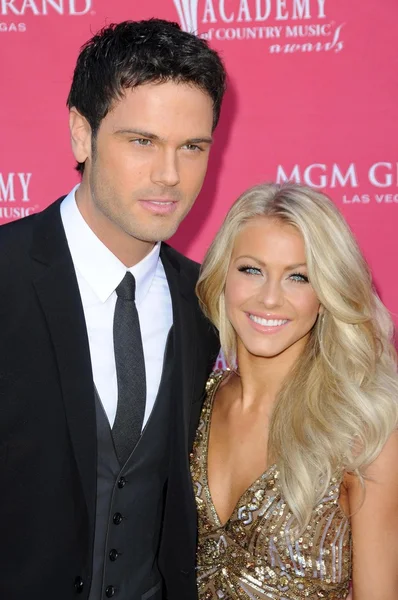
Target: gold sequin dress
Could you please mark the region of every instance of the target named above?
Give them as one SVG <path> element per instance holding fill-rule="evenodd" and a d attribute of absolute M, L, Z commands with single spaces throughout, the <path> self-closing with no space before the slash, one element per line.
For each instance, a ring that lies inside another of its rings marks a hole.
<path fill-rule="evenodd" d="M 310 523 L 302 537 L 295 541 L 292 535 L 293 517 L 281 493 L 277 468 L 274 464 L 244 492 L 227 522 L 222 526 L 212 501 L 207 480 L 207 454 L 209 430 L 214 395 L 223 376 L 222 372 L 215 372 L 207 382 L 207 396 L 204 404 L 191 458 L 191 470 L 198 513 L 197 583 L 200 600 L 316 600 L 323 598 L 330 600 L 345 599 L 348 593 L 351 570 L 351 536 L 350 523 L 338 504 L 340 479 L 333 477 L 326 495 L 314 510 Z"/>

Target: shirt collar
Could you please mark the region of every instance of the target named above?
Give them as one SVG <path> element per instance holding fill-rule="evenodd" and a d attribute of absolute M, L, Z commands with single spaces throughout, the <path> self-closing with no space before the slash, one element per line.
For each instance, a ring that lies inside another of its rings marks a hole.
<path fill-rule="evenodd" d="M 84 219 L 76 205 L 75 195 L 78 185 L 66 196 L 61 205 L 61 215 L 69 247 L 75 267 L 90 286 L 101 302 L 105 302 L 115 290 L 125 275 L 127 270 L 134 275 L 136 283 L 136 302 L 138 306 L 144 299 L 149 290 L 157 269 L 160 251 L 160 243 L 157 243 L 148 255 L 138 263 L 129 269 L 112 253 L 94 233 Z"/>

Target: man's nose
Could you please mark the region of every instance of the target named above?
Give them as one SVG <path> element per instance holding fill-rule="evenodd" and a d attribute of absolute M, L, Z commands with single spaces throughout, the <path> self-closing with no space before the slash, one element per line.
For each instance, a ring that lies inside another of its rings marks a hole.
<path fill-rule="evenodd" d="M 174 187 L 180 182 L 180 178 L 178 164 L 178 157 L 175 150 L 166 148 L 160 150 L 153 165 L 151 179 L 156 184 L 167 187 Z"/>

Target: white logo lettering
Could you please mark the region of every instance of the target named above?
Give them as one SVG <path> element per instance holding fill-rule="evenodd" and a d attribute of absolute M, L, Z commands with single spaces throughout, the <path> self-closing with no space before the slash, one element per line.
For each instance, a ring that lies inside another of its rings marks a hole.
<path fill-rule="evenodd" d="M 220 3 L 220 13 L 221 17 L 224 22 L 231 22 L 234 20 L 234 16 L 233 12 L 228 18 L 225 12 L 225 7 L 224 0 L 222 0 Z M 214 13 L 214 8 L 213 11 Z"/>
<path fill-rule="evenodd" d="M 203 18 L 203 23 L 211 22 L 212 23 L 216 23 L 217 21 L 213 5 L 212 0 L 206 0 L 206 3 Z M 220 7 L 222 15 L 225 15 L 225 10 L 223 1 L 220 2 Z M 234 15 L 232 15 L 231 20 L 235 19 L 234 18 Z M 207 19 L 207 17 L 208 16 L 211 18 Z"/>
<path fill-rule="evenodd" d="M 289 15 L 287 11 L 283 13 L 283 9 L 286 9 L 286 0 L 277 0 L 276 5 L 276 19 L 279 20 L 285 20 L 289 18 Z"/>
<path fill-rule="evenodd" d="M 326 18 L 325 9 L 325 1 L 327 0 L 318 0 L 318 18 Z"/>
<path fill-rule="evenodd" d="M 256 15 L 255 20 L 258 21 L 264 21 L 268 19 L 271 13 L 271 2 L 268 0 L 264 3 L 264 9 L 265 11 L 263 15 L 261 12 L 261 6 L 262 0 L 257 0 L 256 3 Z"/>
<path fill-rule="evenodd" d="M 310 8 L 310 4 L 309 0 L 302 0 L 300 3 L 300 0 L 296 0 L 296 1 L 293 6 L 293 12 L 292 19 L 307 19 L 311 18 Z"/>
<path fill-rule="evenodd" d="M 70 15 L 79 16 L 84 15 L 88 13 L 92 6 L 92 0 L 85 0 L 85 5 L 83 9 L 79 11 L 76 6 L 77 2 L 81 6 L 81 1 L 77 0 L 69 0 L 69 13 Z"/>
<path fill-rule="evenodd" d="M 8 11 L 9 8 L 11 13 L 17 15 L 21 15 L 25 14 L 26 7 L 32 9 L 32 14 L 36 15 L 40 14 L 35 4 L 32 0 L 25 0 L 19 10 L 15 5 L 15 0 L 2 0 L 1 5 L 1 15 L 5 15 L 9 14 Z"/>
<path fill-rule="evenodd" d="M 4 179 L 3 174 L 0 174 L 0 200 L 5 202 L 9 201 L 13 202 L 15 201 L 14 188 L 14 177 L 15 173 L 9 173 L 8 175 L 7 184 Z"/>
<path fill-rule="evenodd" d="M 29 202 L 29 194 L 28 196 L 30 182 L 32 173 L 8 173 L 7 178 L 0 172 L 0 202 L 15 202 L 16 180 L 19 184 L 20 190 L 22 193 L 22 202 Z M 17 181 L 15 178 L 16 174 L 18 177 Z"/>
<path fill-rule="evenodd" d="M 181 25 L 181 26 L 184 31 L 197 33 L 198 29 L 198 0 L 174 0 L 174 4 L 176 8 Z"/>
<path fill-rule="evenodd" d="M 388 172 L 384 174 L 383 180 L 378 179 L 380 167 L 385 167 L 391 171 L 393 166 L 392 163 L 386 162 L 380 162 L 372 165 L 369 170 L 369 180 L 374 186 L 379 187 L 387 187 L 391 186 L 393 182 L 393 178 L 392 174 Z"/>
<path fill-rule="evenodd" d="M 43 14 L 48 14 L 47 9 L 48 6 L 51 6 L 57 13 L 62 15 L 63 13 L 63 0 L 61 0 L 57 2 L 54 0 L 47 0 L 47 2 L 43 4 Z"/>
<path fill-rule="evenodd" d="M 330 180 L 328 176 L 328 168 L 326 164 L 315 163 L 306 167 L 301 174 L 300 166 L 295 164 L 289 177 L 281 164 L 277 167 L 276 183 L 281 183 L 285 181 L 293 181 L 297 183 L 303 182 L 307 185 L 318 189 L 327 187 L 334 188 L 338 185 L 342 187 L 349 185 L 352 187 L 358 187 L 358 181 L 354 163 L 350 164 L 345 173 L 343 173 L 338 164 L 333 164 L 331 168 Z M 317 170 L 319 174 L 317 177 Z"/>
<path fill-rule="evenodd" d="M 348 168 L 344 177 L 337 164 L 334 164 L 332 168 L 332 173 L 330 183 L 330 188 L 335 188 L 338 184 L 343 187 L 348 184 L 352 187 L 358 187 L 358 181 L 355 167 L 354 163 L 351 163 Z"/>
<path fill-rule="evenodd" d="M 249 11 L 249 7 L 247 3 L 247 0 L 242 0 L 239 9 L 237 20 L 239 22 L 245 21 L 250 22 L 252 19 Z"/>
<path fill-rule="evenodd" d="M 299 20 L 315 18 L 322 19 L 326 18 L 325 9 L 325 0 L 229 0 L 227 4 L 226 0 L 204 0 L 200 12 L 202 16 L 201 20 L 202 24 L 221 22 L 225 23 L 240 22 L 261 22 L 265 21 L 273 16 L 278 21 L 284 21 L 288 19 Z M 186 31 L 198 33 L 199 0 L 173 0 L 182 28 Z M 228 11 L 226 6 L 228 3 Z"/>
<path fill-rule="evenodd" d="M 0 218 L 9 220 L 13 220 L 21 218 L 28 216 L 32 214 L 36 211 L 38 207 L 32 206 L 0 206 Z"/>
<path fill-rule="evenodd" d="M 276 182 L 279 184 L 284 182 L 287 181 L 293 181 L 297 183 L 301 183 L 300 169 L 299 165 L 295 165 L 290 176 L 287 175 L 282 165 L 278 165 L 276 178 Z"/>
<path fill-rule="evenodd" d="M 316 182 L 312 180 L 312 171 L 315 169 L 319 169 L 322 173 L 326 172 L 327 168 L 325 164 L 319 164 L 315 163 L 307 167 L 304 171 L 304 176 L 303 178 L 305 183 L 310 186 L 316 188 L 322 188 L 327 186 L 327 179 L 326 175 L 320 175 L 318 180 Z"/>
<path fill-rule="evenodd" d="M 0 0 L 0 14 L 4 16 L 11 14 L 21 16 L 31 13 L 31 14 L 36 16 L 43 15 L 47 15 L 52 11 L 61 15 L 66 14 L 80 16 L 88 13 L 92 6 L 92 0 Z"/>

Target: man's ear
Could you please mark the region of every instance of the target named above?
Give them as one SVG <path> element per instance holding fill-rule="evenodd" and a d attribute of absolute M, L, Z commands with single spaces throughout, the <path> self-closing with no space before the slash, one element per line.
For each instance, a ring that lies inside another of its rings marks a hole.
<path fill-rule="evenodd" d="M 77 162 L 84 163 L 87 158 L 91 158 L 91 150 L 92 146 L 91 141 L 92 133 L 91 128 L 86 118 L 79 113 L 76 108 L 72 107 L 69 114 L 69 124 L 71 139 L 72 151 Z"/>

